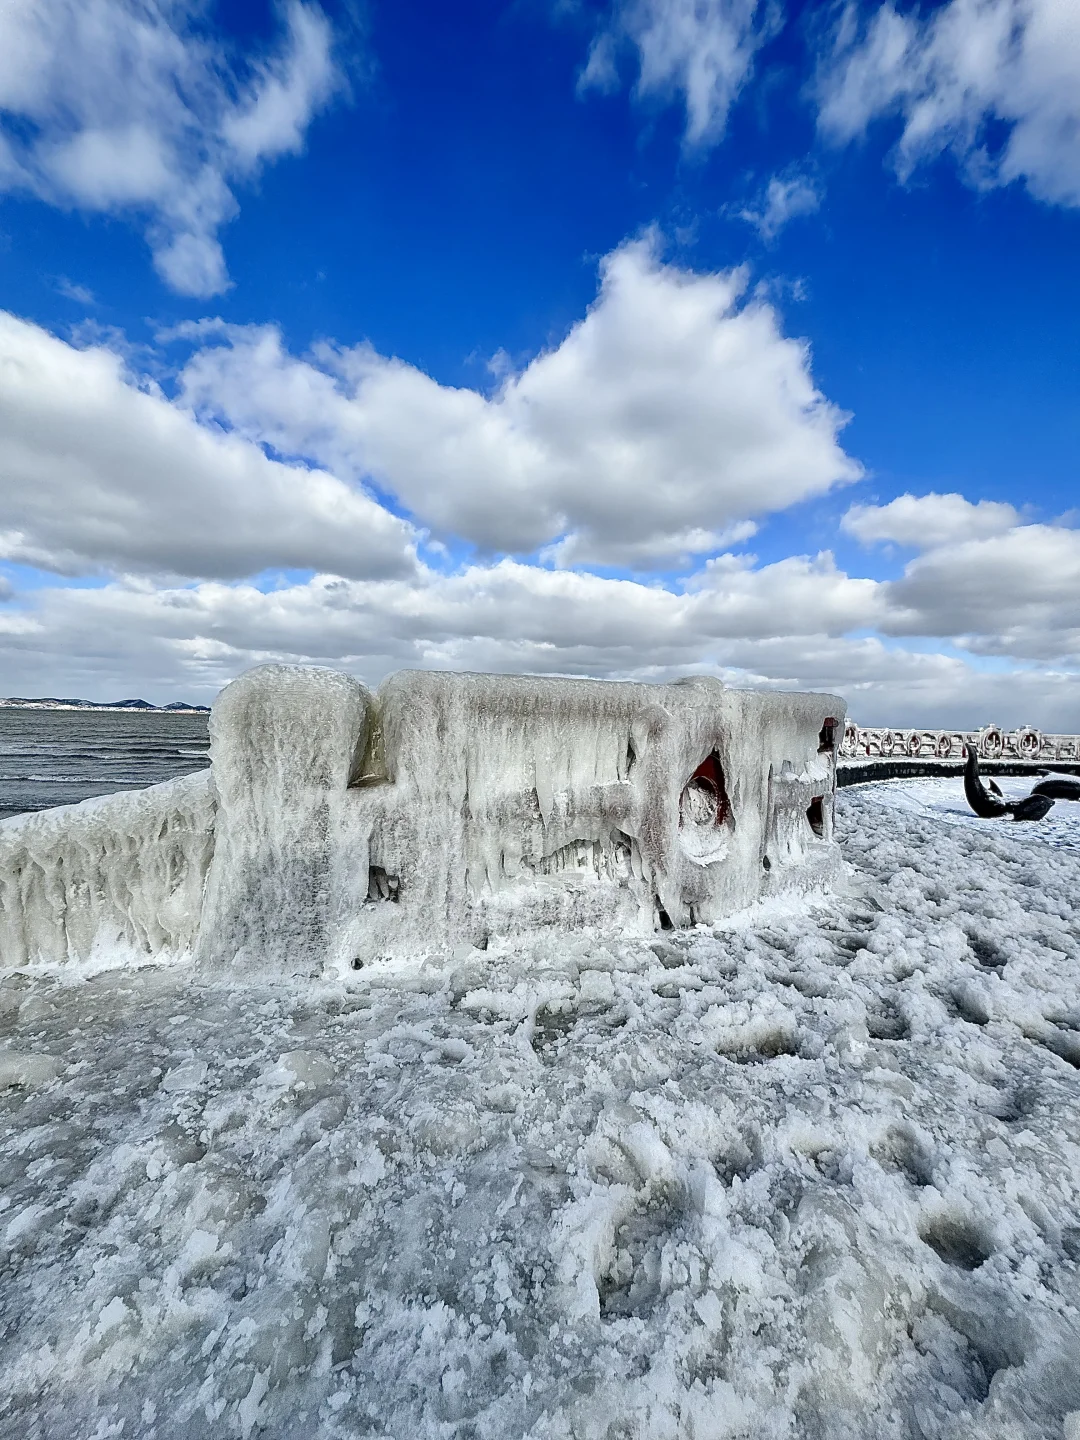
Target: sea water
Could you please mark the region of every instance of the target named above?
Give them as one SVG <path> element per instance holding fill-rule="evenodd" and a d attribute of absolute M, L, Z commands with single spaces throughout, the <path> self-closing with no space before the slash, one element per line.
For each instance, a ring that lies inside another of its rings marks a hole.
<path fill-rule="evenodd" d="M 0 820 L 22 812 L 75 803 L 99 795 L 140 788 L 203 768 L 209 763 L 206 713 L 63 711 L 4 708 L 0 710 Z"/>

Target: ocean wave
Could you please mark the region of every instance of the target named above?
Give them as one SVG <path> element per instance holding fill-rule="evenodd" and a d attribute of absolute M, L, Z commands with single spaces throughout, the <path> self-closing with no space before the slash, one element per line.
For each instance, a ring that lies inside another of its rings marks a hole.
<path fill-rule="evenodd" d="M 115 775 L 105 776 L 96 776 L 36 775 L 0 775 L 0 783 L 71 784 L 87 785 L 112 784 L 137 786 L 145 783 L 144 777 L 119 776 Z"/>

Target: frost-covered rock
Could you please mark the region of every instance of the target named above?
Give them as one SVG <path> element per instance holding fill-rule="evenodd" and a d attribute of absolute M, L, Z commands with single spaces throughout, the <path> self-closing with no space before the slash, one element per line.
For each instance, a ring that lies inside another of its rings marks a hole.
<path fill-rule="evenodd" d="M 42 816 L 20 817 L 0 827 L 0 881 L 6 901 L 1 963 L 87 958 L 98 951 L 180 953 L 194 947 L 203 965 L 296 974 L 355 967 L 392 956 L 485 945 L 496 935 L 597 926 L 643 933 L 712 923 L 764 896 L 821 889 L 841 863 L 832 835 L 835 744 L 842 730 L 844 703 L 833 696 L 735 691 L 705 676 L 665 685 L 401 671 L 372 695 L 352 677 L 328 670 L 266 665 L 248 673 L 222 691 L 210 717 L 212 773 Z"/>

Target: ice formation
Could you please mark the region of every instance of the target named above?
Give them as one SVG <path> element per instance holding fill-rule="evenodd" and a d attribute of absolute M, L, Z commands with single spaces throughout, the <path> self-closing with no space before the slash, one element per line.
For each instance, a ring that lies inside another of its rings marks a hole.
<path fill-rule="evenodd" d="M 142 953 L 195 951 L 206 967 L 239 966 L 289 973 L 360 966 L 379 957 L 425 952 L 553 927 L 612 926 L 641 933 L 712 923 L 760 898 L 823 888 L 841 863 L 831 834 L 837 741 L 843 733 L 844 704 L 836 696 L 735 691 L 703 676 L 664 686 L 431 672 L 400 672 L 372 695 L 354 678 L 329 670 L 267 665 L 247 673 L 220 694 L 210 720 L 212 773 L 133 794 L 6 822 L 0 828 L 0 890 L 4 904 L 2 963 L 88 958 L 111 945 Z"/>
<path fill-rule="evenodd" d="M 137 962 L 153 955 L 190 952 L 197 938 L 204 888 L 214 845 L 216 805 L 208 772 L 204 771 L 141 790 L 101 797 L 0 822 L 0 966 L 21 966 L 31 962 Z"/>

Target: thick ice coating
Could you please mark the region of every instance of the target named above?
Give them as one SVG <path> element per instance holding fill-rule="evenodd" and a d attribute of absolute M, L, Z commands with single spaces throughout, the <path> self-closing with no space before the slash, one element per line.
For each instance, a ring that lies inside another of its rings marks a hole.
<path fill-rule="evenodd" d="M 192 951 L 199 931 L 205 883 L 214 846 L 216 807 L 210 775 L 204 771 L 138 791 L 101 797 L 0 822 L 0 966 L 19 966 L 35 962 L 139 962 L 164 953 L 179 955 Z"/>
<path fill-rule="evenodd" d="M 212 710 L 210 724 L 212 774 L 219 805 L 214 850 L 201 929 L 200 953 L 226 960 L 292 970 L 323 956 L 341 924 L 340 905 L 353 888 L 350 867 L 354 849 L 348 818 L 349 785 L 367 739 L 370 695 L 352 676 L 326 669 L 266 665 L 250 672 L 222 690 Z"/>
<path fill-rule="evenodd" d="M 350 676 L 327 670 L 268 665 L 246 673 L 219 695 L 211 718 L 212 775 L 0 825 L 0 882 L 6 902 L 2 963 L 81 956 L 116 934 L 157 937 L 164 950 L 195 949 L 207 967 L 258 967 L 292 973 L 362 964 L 379 957 L 487 943 L 489 936 L 597 925 L 643 933 L 716 921 L 762 896 L 824 887 L 840 863 L 832 832 L 836 742 L 843 733 L 844 703 L 835 696 L 735 691 L 706 676 L 665 685 L 405 671 L 388 678 L 375 697 Z M 84 853 L 88 826 L 96 835 L 92 874 Z M 22 878 L 32 849 L 37 878 L 32 886 Z M 178 835 L 201 835 L 180 848 Z"/>

